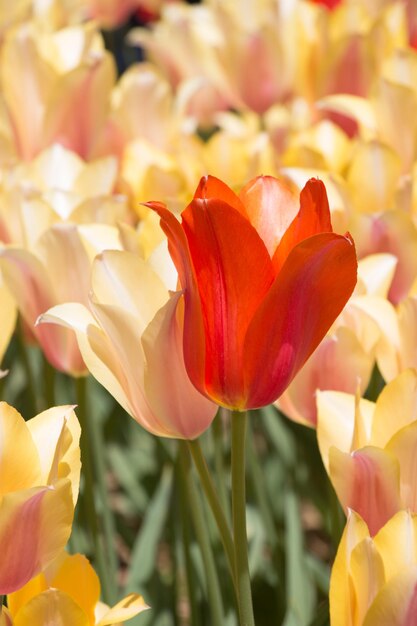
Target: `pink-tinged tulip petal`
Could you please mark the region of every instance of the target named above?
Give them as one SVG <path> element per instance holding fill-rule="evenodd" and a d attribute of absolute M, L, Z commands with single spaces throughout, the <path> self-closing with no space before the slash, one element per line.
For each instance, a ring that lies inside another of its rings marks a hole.
<path fill-rule="evenodd" d="M 301 192 L 300 197 L 300 210 L 286 230 L 282 237 L 281 241 L 274 254 L 273 259 L 274 268 L 276 273 L 280 271 L 292 249 L 303 240 L 314 235 L 327 232 L 329 233 L 333 232 L 330 217 L 330 213 L 325 186 L 319 179 L 310 179 Z"/>
<path fill-rule="evenodd" d="M 332 390 L 355 394 L 359 383 L 361 392 L 366 390 L 374 364 L 374 357 L 366 353 L 353 332 L 348 327 L 339 327 L 334 335 L 327 335 L 284 393 L 277 402 L 280 409 L 290 418 L 301 423 L 315 427 L 317 423 L 317 413 L 316 392 L 320 390 Z"/>
<path fill-rule="evenodd" d="M 25 321 L 30 329 L 34 331 L 48 359 L 57 369 L 76 373 L 83 372 L 85 368 L 73 335 L 64 329 L 39 327 L 35 330 L 33 329 L 35 322 L 40 314 L 52 307 L 56 301 L 55 287 L 50 281 L 42 264 L 35 254 L 22 249 L 12 248 L 7 248 L 0 251 L 1 265 L 4 278 L 11 292 L 15 299 Z M 59 284 L 62 284 L 62 277 L 65 273 L 60 275 Z"/>
<path fill-rule="evenodd" d="M 144 601 L 142 597 L 135 594 L 130 594 L 106 612 L 97 623 L 97 626 L 113 626 L 117 623 L 126 621 L 145 610 L 149 609 L 149 607 Z"/>
<path fill-rule="evenodd" d="M 0 594 L 11 593 L 26 583 L 51 561 L 62 550 L 70 535 L 73 515 L 73 506 L 70 480 L 65 479 L 60 481 L 53 487 L 39 487 L 7 494 L 2 498 L 0 506 L 0 549 L 2 556 L 0 567 Z"/>
<path fill-rule="evenodd" d="M 4 402 L 0 402 L 0 436 L 1 444 L 0 467 L 0 494 L 5 494 L 29 488 L 43 483 L 42 478 L 40 455 L 29 429 L 23 418 L 15 409 Z"/>
<path fill-rule="evenodd" d="M 76 604 L 72 598 L 65 593 L 57 589 L 50 589 L 32 598 L 26 605 L 24 605 L 20 610 L 14 620 L 14 626 L 44 626 L 47 624 L 59 626 L 91 626 L 91 623 L 84 611 Z"/>
<path fill-rule="evenodd" d="M 353 618 L 353 607 L 355 606 L 353 582 L 349 572 L 351 555 L 355 547 L 368 538 L 369 538 L 369 531 L 364 521 L 354 511 L 349 511 L 346 526 L 340 542 L 334 564 L 332 570 L 330 582 L 330 610 L 331 622 L 333 626 L 350 626 L 354 623 Z"/>
<path fill-rule="evenodd" d="M 282 393 L 295 375 L 318 345 L 334 320 L 343 308 L 356 283 L 356 260 L 355 249 L 350 239 L 330 233 L 325 233 L 305 239 L 293 249 L 271 288 L 253 317 L 245 339 L 245 358 L 244 369 L 247 407 L 253 408 L 270 403 Z M 272 336 L 264 330 L 274 328 Z"/>
<path fill-rule="evenodd" d="M 355 231 L 355 241 L 357 241 L 358 255 L 362 257 L 370 254 L 382 252 L 394 255 L 399 260 L 396 269 L 389 293 L 389 299 L 393 304 L 397 304 L 407 296 L 417 274 L 417 230 L 411 216 L 404 211 L 389 211 L 369 218 L 367 223 L 362 223 L 357 233 Z"/>
<path fill-rule="evenodd" d="M 76 503 L 78 496 L 81 465 L 79 444 L 81 429 L 72 406 L 62 406 L 48 409 L 25 423 L 38 449 L 43 451 L 40 456 L 41 472 L 41 483 L 50 485 L 55 483 L 60 478 L 67 478 L 71 480 L 74 504 Z"/>
<path fill-rule="evenodd" d="M 365 286 L 366 294 L 373 296 L 379 296 L 383 298 L 387 298 L 388 294 L 398 262 L 396 257 L 391 254 L 382 253 L 370 255 L 361 259 L 358 264 L 358 277 Z"/>
<path fill-rule="evenodd" d="M 384 387 L 380 395 L 376 404 L 372 430 L 372 444 L 381 448 L 385 447 L 392 437 L 400 430 L 417 419 L 417 372 L 411 369 L 405 371 Z"/>
<path fill-rule="evenodd" d="M 201 395 L 190 382 L 185 368 L 183 352 L 183 335 L 182 330 L 177 320 L 177 311 L 178 303 L 181 293 L 176 293 L 157 314 L 143 335 L 142 340 L 147 366 L 145 372 L 145 389 L 147 397 L 151 406 L 168 433 L 175 437 L 179 436 L 186 439 L 194 439 L 208 428 L 217 411 L 217 406 L 206 399 L 202 399 Z M 165 389 L 161 390 L 160 381 L 165 380 Z"/>
<path fill-rule="evenodd" d="M 411 565 L 417 564 L 417 516 L 407 511 L 399 511 L 377 534 L 374 538 L 374 542 L 383 561 L 385 574 L 387 580 L 392 578 Z"/>
<path fill-rule="evenodd" d="M 298 212 L 299 207 L 297 197 L 279 180 L 271 176 L 259 176 L 244 187 L 239 195 L 249 220 L 264 242 L 270 256 L 272 257 L 284 233 Z"/>
<path fill-rule="evenodd" d="M 416 622 L 417 604 L 417 565 L 408 568 L 393 578 L 382 588 L 369 609 L 362 626 L 415 626 Z"/>
<path fill-rule="evenodd" d="M 31 600 L 30 599 L 47 590 L 48 586 L 45 575 L 42 573 L 33 578 L 25 585 L 16 591 L 7 595 L 7 603 L 10 610 L 11 616 L 16 616 L 21 607 Z"/>
<path fill-rule="evenodd" d="M 397 460 L 387 452 L 378 448 L 369 446 L 350 454 L 344 453 L 335 448 L 330 448 L 329 461 L 329 472 L 334 486 L 340 500 L 345 509 L 349 508 L 355 510 L 366 521 L 371 535 L 376 534 L 381 527 L 401 508 L 399 467 Z"/>

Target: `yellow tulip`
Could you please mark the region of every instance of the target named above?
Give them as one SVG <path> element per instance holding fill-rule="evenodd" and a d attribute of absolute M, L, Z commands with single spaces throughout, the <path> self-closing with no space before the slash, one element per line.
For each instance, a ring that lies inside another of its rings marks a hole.
<path fill-rule="evenodd" d="M 63 325 L 75 331 L 81 353 L 90 372 L 143 427 L 156 435 L 192 439 L 200 435 L 210 424 L 218 408 L 198 392 L 190 382 L 184 365 L 181 292 L 169 293 L 176 289 L 178 279 L 164 243 L 162 248 L 157 248 L 147 261 L 130 252 L 105 251 L 96 258 L 93 264 L 91 286 L 88 307 L 80 304 L 64 304 L 53 308 L 40 318 L 38 328 L 52 328 L 44 322 Z"/>
<path fill-rule="evenodd" d="M 7 596 L 8 612 L 12 626 L 43 626 L 47 623 L 65 626 L 116 626 L 149 608 L 145 603 L 142 597 L 136 594 L 131 594 L 111 608 L 99 601 L 100 591 L 100 584 L 97 576 L 86 557 L 80 554 L 70 555 L 63 553 L 42 573 L 33 579 L 19 590 Z"/>
<path fill-rule="evenodd" d="M 341 503 L 345 509 L 353 509 L 364 518 L 373 536 L 401 507 L 417 512 L 417 482 L 414 470 L 415 450 L 417 439 L 417 371 L 406 370 L 386 386 L 375 403 L 344 393 L 332 391 L 317 392 L 317 408 L 318 416 L 317 435 L 322 458 Z"/>
<path fill-rule="evenodd" d="M 75 503 L 78 495 L 80 464 L 79 438 L 80 434 L 79 425 L 71 406 L 52 408 L 25 422 L 19 413 L 6 403 L 0 402 L 0 428 L 2 435 L 2 452 L 0 460 L 0 548 L 2 556 L 0 566 L 0 594 L 11 593 L 23 586 L 47 566 L 64 548 L 70 534 Z"/>
<path fill-rule="evenodd" d="M 372 537 L 364 520 L 355 511 L 350 511 L 345 530 L 340 543 L 332 571 L 330 585 L 330 614 L 332 626 L 413 626 L 415 622 L 415 614 L 417 579 L 417 516 L 407 511 L 399 511 L 382 526 L 376 535 Z"/>

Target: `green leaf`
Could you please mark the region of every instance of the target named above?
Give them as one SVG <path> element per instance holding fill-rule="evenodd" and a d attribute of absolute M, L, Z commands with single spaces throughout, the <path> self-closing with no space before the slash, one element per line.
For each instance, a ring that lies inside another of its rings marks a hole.
<path fill-rule="evenodd" d="M 127 581 L 126 592 L 137 592 L 150 577 L 155 568 L 158 544 L 164 528 L 169 508 L 172 484 L 172 467 L 165 467 L 163 471 L 159 485 L 147 510 L 140 533 L 138 535 L 133 546 L 132 558 L 128 577 Z"/>
<path fill-rule="evenodd" d="M 287 491 L 284 496 L 284 511 L 286 535 L 285 541 L 286 561 L 286 580 L 287 612 L 282 626 L 308 626 L 314 614 L 315 601 L 315 591 L 306 555 L 304 549 L 304 539 L 298 500 L 295 493 L 291 491 Z"/>

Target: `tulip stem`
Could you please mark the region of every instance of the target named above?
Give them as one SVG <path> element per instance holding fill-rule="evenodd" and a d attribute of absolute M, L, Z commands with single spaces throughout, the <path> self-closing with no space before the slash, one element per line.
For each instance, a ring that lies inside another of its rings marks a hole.
<path fill-rule="evenodd" d="M 115 586 L 116 572 L 109 571 L 112 564 L 106 556 L 106 548 L 104 539 L 101 533 L 99 518 L 96 502 L 96 490 L 95 479 L 97 475 L 95 460 L 98 452 L 96 449 L 97 445 L 96 433 L 92 422 L 93 416 L 87 414 L 87 408 L 86 380 L 83 376 L 75 380 L 77 400 L 77 407 L 76 412 L 81 428 L 81 437 L 80 442 L 82 466 L 84 478 L 84 486 L 83 501 L 88 525 L 94 542 L 95 552 L 102 590 L 103 599 L 106 603 L 114 601 L 116 591 Z M 98 489 L 99 496 L 102 497 L 102 489 Z M 103 510 L 106 506 L 106 502 L 101 502 Z M 110 544 L 107 549 L 111 548 Z"/>
<path fill-rule="evenodd" d="M 212 624 L 220 625 L 225 623 L 223 603 L 221 593 L 219 579 L 217 575 L 209 534 L 206 522 L 206 518 L 201 497 L 196 485 L 190 466 L 190 459 L 187 447 L 183 441 L 179 441 L 182 474 L 186 484 L 190 510 L 196 535 L 205 569 Z"/>
<path fill-rule="evenodd" d="M 187 441 L 188 448 L 193 458 L 195 466 L 198 472 L 203 489 L 216 522 L 223 545 L 226 555 L 233 583 L 236 590 L 233 541 L 228 523 L 218 498 L 215 486 L 214 485 L 204 456 L 201 447 L 199 440 Z"/>
<path fill-rule="evenodd" d="M 254 620 L 249 567 L 246 522 L 246 501 L 245 478 L 245 443 L 247 416 L 246 412 L 232 411 L 232 448 L 231 452 L 232 474 L 232 509 L 235 563 L 240 621 L 240 626 L 255 626 Z"/>

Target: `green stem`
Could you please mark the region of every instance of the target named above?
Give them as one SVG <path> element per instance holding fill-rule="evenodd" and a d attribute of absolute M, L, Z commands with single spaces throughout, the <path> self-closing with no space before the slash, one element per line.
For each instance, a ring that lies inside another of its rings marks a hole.
<path fill-rule="evenodd" d="M 225 515 L 218 498 L 215 486 L 214 485 L 204 456 L 202 452 L 200 444 L 197 439 L 192 441 L 187 441 L 188 448 L 193 458 L 204 491 L 216 522 L 226 555 L 233 583 L 236 589 L 235 580 L 234 551 L 233 542 L 229 527 Z"/>
<path fill-rule="evenodd" d="M 214 464 L 217 480 L 216 480 L 220 503 L 225 515 L 229 528 L 231 524 L 230 502 L 228 498 L 224 464 L 223 439 L 222 411 L 225 409 L 220 408 L 213 422 L 211 431 L 213 436 L 214 444 Z"/>
<path fill-rule="evenodd" d="M 102 594 L 104 602 L 110 603 L 114 597 L 114 593 L 109 571 L 104 544 L 99 525 L 98 511 L 96 505 L 96 496 L 95 475 L 93 463 L 96 443 L 94 440 L 95 436 L 91 416 L 87 416 L 86 405 L 87 396 L 86 391 L 86 378 L 75 378 L 77 405 L 76 413 L 80 423 L 81 429 L 81 437 L 80 442 L 82 466 L 84 481 L 83 501 L 87 522 L 93 541 L 95 549 L 95 554 L 99 576 L 102 586 Z"/>
<path fill-rule="evenodd" d="M 268 543 L 273 549 L 277 544 L 277 535 L 266 485 L 264 475 L 258 456 L 253 435 L 253 431 L 250 422 L 248 424 L 248 443 L 247 450 L 249 474 L 251 478 L 251 481 L 255 488 L 255 493 L 258 501 L 259 509 L 263 522 Z"/>
<path fill-rule="evenodd" d="M 225 623 L 223 605 L 219 581 L 216 570 L 215 563 L 206 522 L 202 499 L 195 483 L 191 469 L 189 456 L 186 444 L 182 441 L 179 443 L 182 474 L 187 487 L 189 506 L 195 530 L 196 536 L 200 549 L 205 569 L 209 602 L 211 614 L 211 624 L 221 625 Z"/>
<path fill-rule="evenodd" d="M 246 522 L 245 466 L 245 440 L 247 416 L 246 412 L 232 411 L 232 510 L 236 576 L 238 591 L 238 599 L 240 619 L 240 626 L 255 626 L 253 611 L 250 578 L 248 558 L 248 552 Z"/>
<path fill-rule="evenodd" d="M 183 469 L 181 466 L 181 458 L 180 457 L 179 478 L 179 502 L 180 506 L 181 546 L 184 557 L 187 593 L 190 610 L 191 626 L 199 626 L 201 622 L 198 611 L 198 604 L 196 595 L 195 578 L 195 572 L 193 566 L 191 555 L 191 532 L 189 516 L 189 512 L 187 508 L 187 489 L 186 480 L 184 480 Z"/>

